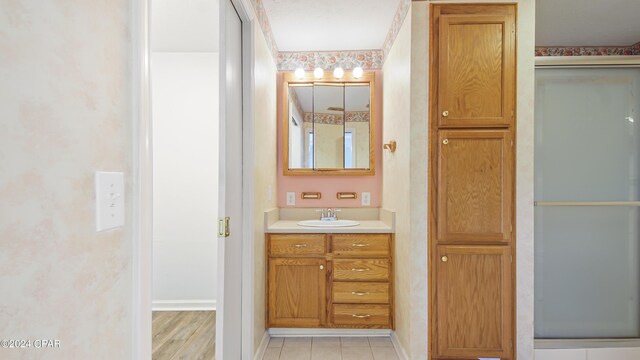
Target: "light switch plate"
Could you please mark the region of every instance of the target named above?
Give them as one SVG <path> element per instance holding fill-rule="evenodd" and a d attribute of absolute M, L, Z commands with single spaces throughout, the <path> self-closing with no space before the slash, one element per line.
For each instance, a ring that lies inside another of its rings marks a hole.
<path fill-rule="evenodd" d="M 294 192 L 287 192 L 286 195 L 286 205 L 289 206 L 295 206 L 296 197 L 296 193 Z"/>
<path fill-rule="evenodd" d="M 362 192 L 361 201 L 361 205 L 364 206 L 370 206 L 371 204 L 371 193 L 369 192 Z"/>
<path fill-rule="evenodd" d="M 124 225 L 124 174 L 120 172 L 96 172 L 95 177 L 96 211 L 96 232 L 104 231 L 120 227 Z"/>

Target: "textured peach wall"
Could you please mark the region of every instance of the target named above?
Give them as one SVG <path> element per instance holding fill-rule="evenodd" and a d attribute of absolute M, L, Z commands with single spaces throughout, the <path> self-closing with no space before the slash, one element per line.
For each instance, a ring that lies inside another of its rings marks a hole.
<path fill-rule="evenodd" d="M 129 359 L 132 351 L 131 187 L 132 133 L 131 85 L 130 2 L 122 0 L 96 1 L 0 0 L 0 339 L 57 339 L 62 343 L 59 349 L 0 349 L 0 359 Z M 125 216 L 127 227 L 104 233 L 95 233 L 93 176 L 96 170 L 121 171 L 125 173 Z"/>
<path fill-rule="evenodd" d="M 265 267 L 264 212 L 276 207 L 276 199 L 273 193 L 276 187 L 277 178 L 276 173 L 276 141 L 277 137 L 276 114 L 276 66 L 264 35 L 258 27 L 254 27 L 255 51 L 255 57 L 254 72 L 255 76 L 254 97 L 254 147 L 254 222 L 253 226 L 254 246 L 254 350 L 255 353 L 265 332 Z"/>
<path fill-rule="evenodd" d="M 371 207 L 379 207 L 381 203 L 382 175 L 382 123 L 385 121 L 382 116 L 382 71 L 376 71 L 376 87 L 377 95 L 375 100 L 376 114 L 375 124 L 376 160 L 375 166 L 376 172 L 374 176 L 283 176 L 283 146 L 281 130 L 282 116 L 281 105 L 277 110 L 277 125 L 278 151 L 277 155 L 278 187 L 278 207 L 286 207 L 286 192 L 296 192 L 296 207 L 361 207 L 360 192 L 371 192 Z M 305 191 L 322 192 L 322 200 L 300 200 L 300 194 Z M 358 192 L 358 200 L 336 200 L 336 192 Z M 282 89 L 283 73 L 279 72 L 277 80 L 278 102 L 282 101 Z M 394 121 L 390 119 L 386 121 Z"/>

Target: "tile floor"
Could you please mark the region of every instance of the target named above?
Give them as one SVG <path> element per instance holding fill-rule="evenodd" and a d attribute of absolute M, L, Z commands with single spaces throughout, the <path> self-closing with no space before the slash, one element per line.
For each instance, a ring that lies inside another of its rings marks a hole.
<path fill-rule="evenodd" d="M 262 360 L 397 360 L 399 359 L 395 351 L 389 337 L 288 337 L 286 338 L 278 337 L 271 338 L 264 356 Z"/>

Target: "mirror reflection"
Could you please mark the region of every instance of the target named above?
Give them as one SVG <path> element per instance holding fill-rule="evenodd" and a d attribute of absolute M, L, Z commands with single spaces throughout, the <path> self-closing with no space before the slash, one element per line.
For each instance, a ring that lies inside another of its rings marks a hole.
<path fill-rule="evenodd" d="M 288 84 L 289 100 L 288 139 L 289 169 L 317 169 L 321 170 L 348 169 L 368 169 L 370 165 L 370 102 L 371 97 L 369 84 L 355 84 L 333 83 L 329 84 Z"/>

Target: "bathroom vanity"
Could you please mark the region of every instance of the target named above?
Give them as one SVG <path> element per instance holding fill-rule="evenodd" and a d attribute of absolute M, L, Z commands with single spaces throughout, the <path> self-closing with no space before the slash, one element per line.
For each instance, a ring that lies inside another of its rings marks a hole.
<path fill-rule="evenodd" d="M 274 221 L 265 216 L 266 220 L 267 288 L 266 306 L 267 326 L 273 328 L 323 328 L 394 329 L 393 282 L 393 237 L 394 225 L 393 214 L 380 210 L 380 219 L 359 219 L 359 225 L 348 227 L 307 227 L 298 225 L 298 219 L 287 218 L 287 209 L 281 209 L 285 218 Z M 305 217 L 304 210 L 295 212 L 298 218 Z M 369 213 L 376 213 L 378 209 L 368 209 Z"/>

